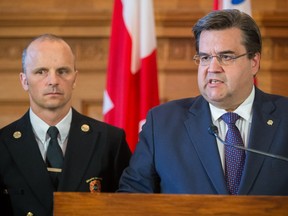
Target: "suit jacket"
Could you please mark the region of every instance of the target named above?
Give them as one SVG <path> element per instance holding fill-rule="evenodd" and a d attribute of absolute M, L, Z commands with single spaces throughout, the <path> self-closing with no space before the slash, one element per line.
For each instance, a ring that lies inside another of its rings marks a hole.
<path fill-rule="evenodd" d="M 211 115 L 208 103 L 202 96 L 194 98 L 184 99 L 173 101 L 152 109 L 148 114 L 146 122 L 142 129 L 140 136 L 140 140 L 130 161 L 129 167 L 125 169 L 120 180 L 119 192 L 173 193 L 194 194 L 228 194 L 225 182 L 223 170 L 215 136 L 208 134 L 208 127 L 212 124 Z M 253 106 L 253 116 L 249 140 L 248 147 L 258 150 L 288 157 L 288 99 L 280 96 L 266 94 L 257 89 Z M 248 195 L 288 195 L 288 162 L 283 160 L 276 159 L 258 154 L 246 152 L 246 158 L 245 165 L 240 185 L 239 194 Z"/>
<path fill-rule="evenodd" d="M 131 154 L 125 138 L 125 134 L 123 130 L 109 125 L 82 115 L 73 109 L 71 127 L 69 132 L 67 145 L 62 172 L 59 182 L 58 191 L 62 191 L 89 192 L 91 187 L 95 186 L 103 192 L 114 192 L 118 187 L 119 179 L 124 168 L 128 165 Z M 51 215 L 53 206 L 53 187 L 47 169 L 46 165 L 42 157 L 31 126 L 29 112 L 27 112 L 23 117 L 0 130 L 0 173 L 1 201 L 6 203 L 7 208 L 7 203 L 11 201 L 12 209 L 15 215 L 26 215 L 29 211 L 36 215 Z M 99 178 L 103 179 L 100 182 Z"/>

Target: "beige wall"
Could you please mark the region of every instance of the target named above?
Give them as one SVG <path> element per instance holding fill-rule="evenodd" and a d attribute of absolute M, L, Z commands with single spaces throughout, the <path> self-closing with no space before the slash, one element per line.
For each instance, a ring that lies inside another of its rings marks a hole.
<path fill-rule="evenodd" d="M 53 0 L 48 1 L 30 0 L 0 0 L 0 77 L 1 81 L 0 90 L 0 127 L 20 117 L 27 109 L 29 105 L 27 95 L 21 88 L 18 77 L 21 69 L 21 53 L 23 48 L 34 36 L 48 32 L 62 36 L 71 44 L 76 51 L 78 62 L 79 77 L 73 100 L 74 107 L 83 113 L 102 120 L 102 96 L 106 80 L 106 69 L 108 52 L 111 16 L 113 7 L 113 0 L 76 0 L 72 1 L 64 0 L 59 1 Z M 190 0 L 154 0 L 156 23 L 160 97 L 162 102 L 178 98 L 193 96 L 198 94 L 196 79 L 197 71 L 192 59 L 195 53 L 193 43 L 191 29 L 196 20 L 211 10 L 213 1 L 209 0 L 194 1 Z M 288 0 L 251 0 L 253 15 L 260 27 L 263 35 L 263 50 L 261 68 L 258 77 L 258 86 L 264 90 L 273 93 L 282 94 L 288 96 L 288 90 L 287 86 L 288 76 L 287 70 L 288 62 Z"/>

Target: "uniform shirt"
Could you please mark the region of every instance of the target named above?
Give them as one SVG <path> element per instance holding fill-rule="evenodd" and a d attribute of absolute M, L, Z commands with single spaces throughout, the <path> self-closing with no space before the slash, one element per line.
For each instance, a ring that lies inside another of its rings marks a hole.
<path fill-rule="evenodd" d="M 252 107 L 255 96 L 255 88 L 253 85 L 253 88 L 250 94 L 246 100 L 235 110 L 233 112 L 238 114 L 241 118 L 240 118 L 236 121 L 236 125 L 240 131 L 244 145 L 246 148 L 248 145 L 248 143 L 251 125 L 252 119 Z M 226 110 L 220 109 L 216 107 L 211 104 L 209 104 L 211 112 L 213 125 L 214 124 L 218 129 L 218 134 L 221 139 L 225 140 L 226 133 L 228 129 L 227 125 L 221 118 L 221 116 L 227 112 Z M 224 171 L 225 163 L 224 148 L 224 144 L 222 143 L 217 139 L 217 143 L 219 152 L 221 159 L 223 169 Z"/>
<path fill-rule="evenodd" d="M 41 119 L 33 112 L 31 108 L 30 109 L 29 113 L 30 115 L 30 119 L 35 137 L 38 144 L 39 148 L 40 151 L 44 161 L 46 160 L 46 155 L 48 146 L 50 139 L 49 134 L 48 136 L 47 131 L 50 126 Z M 72 119 L 72 110 L 71 107 L 67 115 L 56 125 L 55 125 L 59 131 L 58 140 L 60 146 L 64 156 L 66 150 L 68 139 L 68 134 L 69 132 Z"/>

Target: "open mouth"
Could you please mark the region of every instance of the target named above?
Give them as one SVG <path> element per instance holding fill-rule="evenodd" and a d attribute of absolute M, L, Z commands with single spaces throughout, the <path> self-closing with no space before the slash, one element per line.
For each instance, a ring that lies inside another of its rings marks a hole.
<path fill-rule="evenodd" d="M 209 82 L 209 84 L 213 84 L 222 83 L 224 82 L 216 79 L 210 79 Z"/>

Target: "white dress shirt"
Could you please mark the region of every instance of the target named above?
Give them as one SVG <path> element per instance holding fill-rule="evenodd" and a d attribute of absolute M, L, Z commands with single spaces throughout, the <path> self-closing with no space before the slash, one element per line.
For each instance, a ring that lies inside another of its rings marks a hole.
<path fill-rule="evenodd" d="M 47 131 L 50 126 L 41 119 L 33 112 L 31 108 L 30 109 L 29 113 L 30 115 L 30 119 L 35 137 L 38 144 L 39 148 L 40 151 L 44 161 L 46 160 L 46 155 L 48 146 L 50 139 L 49 134 L 48 136 Z M 59 131 L 58 140 L 60 146 L 63 152 L 63 155 L 65 155 L 68 139 L 68 134 L 69 132 L 72 119 L 72 110 L 71 107 L 67 115 L 56 125 L 55 125 Z"/>
<path fill-rule="evenodd" d="M 236 121 L 236 125 L 240 131 L 245 148 L 246 147 L 247 147 L 249 138 L 252 119 L 252 107 L 255 96 L 255 88 L 253 85 L 253 88 L 250 94 L 246 100 L 235 110 L 233 112 L 238 114 L 241 118 Z M 211 104 L 209 104 L 211 112 L 213 124 L 217 127 L 219 132 L 218 134 L 221 139 L 225 140 L 226 133 L 228 129 L 227 125 L 220 117 L 228 111 L 221 109 L 220 109 L 216 107 Z M 224 149 L 224 144 L 222 143 L 217 139 L 217 144 L 221 159 L 223 169 L 223 171 L 225 166 Z"/>

